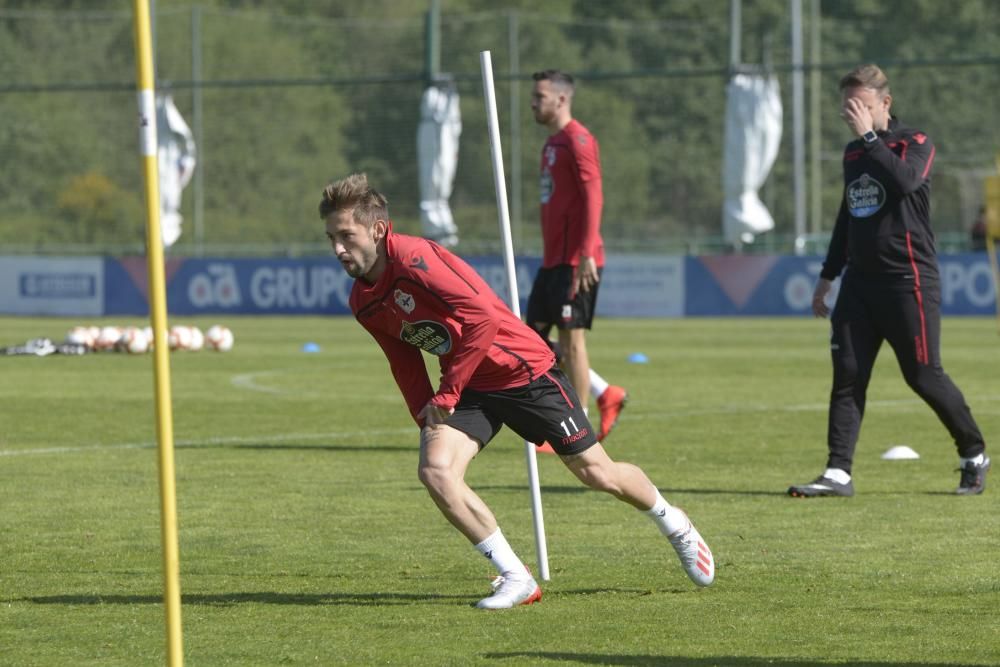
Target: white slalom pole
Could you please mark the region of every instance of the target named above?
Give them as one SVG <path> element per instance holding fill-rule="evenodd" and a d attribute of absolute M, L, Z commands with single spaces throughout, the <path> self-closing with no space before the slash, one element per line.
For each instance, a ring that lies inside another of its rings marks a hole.
<path fill-rule="evenodd" d="M 510 225 L 497 111 L 490 51 L 481 51 L 480 60 L 490 141 L 500 232 L 504 247 L 504 260 L 511 310 L 520 318 L 520 311 Z M 530 488 L 538 565 L 538 573 L 542 580 L 550 580 L 549 569 L 535 445 L 525 441 L 525 450 Z"/>

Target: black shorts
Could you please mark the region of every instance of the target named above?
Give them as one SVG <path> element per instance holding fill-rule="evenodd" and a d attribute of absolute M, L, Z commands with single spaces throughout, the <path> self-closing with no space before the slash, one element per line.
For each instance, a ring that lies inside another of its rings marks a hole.
<path fill-rule="evenodd" d="M 575 268 L 567 264 L 549 268 L 540 268 L 535 278 L 526 311 L 526 320 L 532 326 L 538 323 L 553 325 L 560 329 L 591 329 L 600 282 L 596 283 L 588 292 L 579 292 L 570 298 Z M 598 267 L 598 276 L 602 275 L 604 267 Z"/>
<path fill-rule="evenodd" d="M 499 431 L 504 423 L 525 440 L 540 445 L 547 441 L 559 455 L 579 454 L 597 443 L 597 435 L 567 377 L 557 367 L 553 367 L 528 385 L 489 392 L 466 389 L 462 394 L 453 414 L 446 419 L 446 424 L 478 440 L 482 449 Z"/>

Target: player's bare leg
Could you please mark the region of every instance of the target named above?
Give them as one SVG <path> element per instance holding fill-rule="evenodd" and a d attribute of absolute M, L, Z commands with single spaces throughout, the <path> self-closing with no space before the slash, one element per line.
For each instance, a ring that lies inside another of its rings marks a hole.
<path fill-rule="evenodd" d="M 642 470 L 633 464 L 613 461 L 608 455 L 601 444 L 597 443 L 578 455 L 560 457 L 572 473 L 590 488 L 609 493 L 645 513 L 656 523 L 662 534 L 666 536 L 677 553 L 688 576 L 699 586 L 709 586 L 714 580 L 714 559 L 707 545 L 683 511 L 669 505 Z"/>
<path fill-rule="evenodd" d="M 479 451 L 479 444 L 469 435 L 443 424 L 422 428 L 418 474 L 419 478 L 444 516 L 475 545 L 497 530 L 497 523 L 493 513 L 477 494 L 465 483 L 464 476 L 469 464 Z"/>
<path fill-rule="evenodd" d="M 569 378 L 577 394 L 585 400 L 590 396 L 590 366 L 585 337 L 586 330 L 581 328 L 575 329 L 559 329 L 559 341 L 563 354 L 563 370 Z"/>
<path fill-rule="evenodd" d="M 477 607 L 485 609 L 502 609 L 535 602 L 541 599 L 541 590 L 503 535 L 492 512 L 479 496 L 465 483 L 464 476 L 469 464 L 479 451 L 479 443 L 464 433 L 444 424 L 422 428 L 418 476 L 442 513 L 475 547 L 478 552 L 490 560 L 499 574 L 493 585 L 493 594 L 477 602 Z"/>

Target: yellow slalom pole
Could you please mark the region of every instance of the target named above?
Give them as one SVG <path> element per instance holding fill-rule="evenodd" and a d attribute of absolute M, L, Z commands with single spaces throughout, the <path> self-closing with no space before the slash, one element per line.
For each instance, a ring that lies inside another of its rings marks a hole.
<path fill-rule="evenodd" d="M 161 508 L 161 530 L 164 576 L 164 598 L 167 632 L 167 664 L 171 667 L 183 665 L 179 573 L 179 559 L 172 417 L 163 250 L 160 225 L 160 202 L 158 178 L 156 120 L 149 7 L 148 0 L 134 0 L 134 14 L 140 133 L 140 152 L 143 164 L 147 217 L 146 242 L 150 313 L 154 339 L 154 367 Z"/>

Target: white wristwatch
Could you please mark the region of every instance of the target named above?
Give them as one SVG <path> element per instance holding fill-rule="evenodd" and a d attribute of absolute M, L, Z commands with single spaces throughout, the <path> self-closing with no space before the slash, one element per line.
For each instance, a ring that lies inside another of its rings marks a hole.
<path fill-rule="evenodd" d="M 862 139 L 866 144 L 870 144 L 878 140 L 878 134 L 873 130 L 869 130 L 862 135 Z"/>

